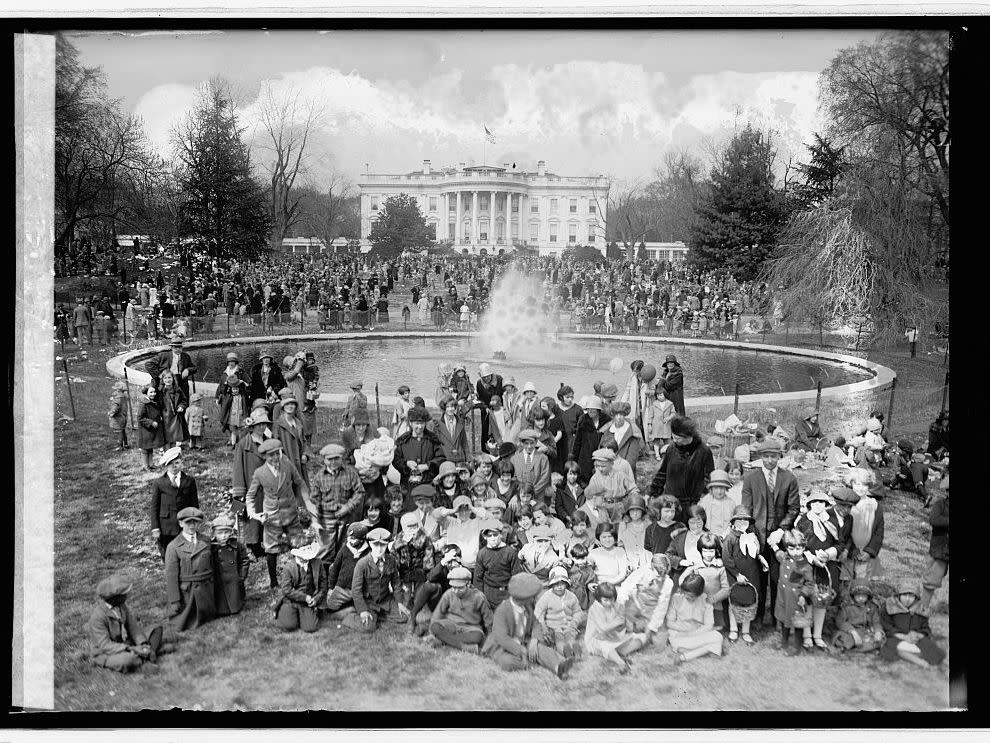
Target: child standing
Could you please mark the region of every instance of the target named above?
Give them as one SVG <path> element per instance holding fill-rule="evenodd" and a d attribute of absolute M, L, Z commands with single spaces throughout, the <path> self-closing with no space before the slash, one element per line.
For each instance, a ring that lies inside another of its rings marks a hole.
<path fill-rule="evenodd" d="M 347 401 L 345 409 L 343 423 L 344 427 L 352 425 L 359 411 L 363 411 L 364 415 L 367 415 L 368 405 L 367 397 L 362 393 L 363 382 L 355 381 L 350 386 L 352 392 Z"/>
<path fill-rule="evenodd" d="M 707 516 L 706 526 L 709 531 L 721 540 L 730 530 L 730 519 L 737 503 L 728 497 L 728 491 L 732 484 L 728 473 L 720 469 L 716 469 L 711 473 L 706 495 L 701 498 L 699 505 L 704 509 Z"/>
<path fill-rule="evenodd" d="M 668 632 L 668 642 L 675 653 L 674 660 L 677 665 L 708 654 L 721 656 L 723 652 L 723 638 L 714 628 L 714 617 L 712 605 L 701 597 L 705 592 L 705 580 L 699 574 L 692 574 L 687 577 L 681 585 L 681 590 L 672 596 L 666 620 Z"/>
<path fill-rule="evenodd" d="M 584 640 L 585 647 L 589 654 L 601 656 L 618 666 L 623 676 L 631 670 L 631 664 L 627 657 L 646 645 L 646 634 L 628 631 L 626 617 L 617 605 L 617 592 L 615 586 L 609 583 L 600 583 L 595 590 L 596 602 L 589 608 Z"/>
<path fill-rule="evenodd" d="M 875 472 L 858 466 L 852 470 L 849 476 L 850 487 L 858 497 L 857 502 L 850 508 L 849 515 L 852 521 L 849 533 L 849 542 L 846 560 L 853 578 L 868 580 L 880 574 L 880 568 L 878 556 L 883 543 L 884 531 L 884 514 L 878 496 L 882 496 L 882 486 L 878 487 Z"/>
<path fill-rule="evenodd" d="M 566 568 L 559 566 L 551 569 L 547 583 L 547 589 L 536 602 L 534 613 L 537 621 L 547 629 L 545 641 L 565 657 L 575 657 L 579 652 L 579 647 L 577 642 L 578 630 L 584 619 L 584 613 L 575 594 L 569 590 L 571 583 Z"/>
<path fill-rule="evenodd" d="M 186 422 L 190 437 L 189 449 L 203 449 L 200 443 L 203 433 L 204 423 L 209 419 L 205 415 L 200 403 L 203 398 L 203 393 L 195 392 L 190 394 L 190 403 L 185 412 Z"/>
<path fill-rule="evenodd" d="M 246 547 L 234 537 L 234 520 L 224 513 L 213 520 L 213 536 L 212 545 L 214 569 L 214 591 L 217 616 L 225 616 L 239 613 L 243 607 L 246 596 L 245 582 L 248 575 L 250 560 Z"/>
<path fill-rule="evenodd" d="M 753 525 L 755 521 L 749 508 L 741 505 L 735 508 L 731 518 L 731 528 L 722 545 L 722 554 L 723 564 L 730 584 L 729 627 L 730 631 L 728 636 L 729 642 L 735 642 L 739 636 L 739 624 L 742 624 L 742 639 L 748 645 L 752 645 L 754 641 L 750 633 L 751 622 L 755 615 L 756 601 L 749 605 L 748 599 L 757 594 L 761 579 L 760 572 L 769 570 L 766 560 L 760 555 L 761 547 L 758 536 Z M 753 590 L 741 589 L 735 592 L 741 601 L 738 605 L 734 604 L 733 590 L 737 586 L 747 586 Z M 744 593 L 753 595 L 744 597 Z"/>
<path fill-rule="evenodd" d="M 781 626 L 782 646 L 787 655 L 794 655 L 801 651 L 801 638 L 796 629 L 802 629 L 804 638 L 804 647 L 808 650 L 813 649 L 811 634 L 812 617 L 811 606 L 815 586 L 812 566 L 805 556 L 805 535 L 794 528 L 783 534 L 783 549 L 778 548 L 775 554 L 780 565 L 779 572 L 777 596 L 774 614 Z M 794 650 L 789 647 L 790 634 L 794 630 Z"/>
<path fill-rule="evenodd" d="M 143 451 L 143 462 L 142 469 L 149 472 L 152 468 L 152 457 L 154 450 L 165 446 L 164 425 L 161 405 L 158 399 L 157 389 L 153 385 L 149 385 L 143 389 L 139 403 L 138 422 L 139 426 L 138 447 Z"/>
<path fill-rule="evenodd" d="M 118 381 L 113 385 L 110 397 L 108 413 L 109 425 L 115 436 L 119 433 L 118 444 L 113 451 L 120 451 L 129 448 L 126 431 L 128 412 L 128 404 L 126 382 Z"/>
<path fill-rule="evenodd" d="M 664 389 L 658 384 L 655 393 L 655 398 L 646 411 L 647 440 L 651 441 L 656 459 L 662 460 L 661 449 L 669 443 L 671 436 L 670 423 L 676 413 L 673 403 L 667 399 Z"/>
<path fill-rule="evenodd" d="M 870 652 L 878 649 L 885 639 L 880 617 L 880 610 L 872 598 L 872 591 L 868 582 L 864 580 L 854 580 L 850 586 L 848 599 L 836 616 L 836 632 L 832 639 L 832 649 L 837 652 L 852 650 L 860 652 Z"/>

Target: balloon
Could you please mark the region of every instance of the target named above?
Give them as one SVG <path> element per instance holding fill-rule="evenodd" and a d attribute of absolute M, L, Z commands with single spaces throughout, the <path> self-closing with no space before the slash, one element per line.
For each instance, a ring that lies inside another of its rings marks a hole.
<path fill-rule="evenodd" d="M 624 365 L 623 360 L 618 357 L 614 357 L 609 364 L 609 368 L 612 373 L 615 374 L 619 373 L 622 369 Z"/>
<path fill-rule="evenodd" d="M 593 354 L 587 358 L 587 364 L 589 369 L 593 369 L 597 367 L 599 359 L 598 359 L 597 355 Z"/>
<path fill-rule="evenodd" d="M 641 377 L 642 381 L 647 382 L 651 382 L 656 376 L 656 371 L 655 367 L 649 364 L 645 364 L 641 370 Z"/>

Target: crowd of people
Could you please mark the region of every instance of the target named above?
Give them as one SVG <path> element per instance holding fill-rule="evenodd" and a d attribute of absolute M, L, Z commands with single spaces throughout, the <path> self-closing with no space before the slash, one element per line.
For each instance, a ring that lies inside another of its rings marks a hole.
<path fill-rule="evenodd" d="M 137 421 L 145 468 L 164 467 L 151 486 L 150 529 L 164 560 L 169 623 L 158 631 L 144 634 L 126 608 L 126 580 L 103 582 L 90 624 L 95 664 L 132 671 L 174 645 L 174 635 L 243 609 L 252 562 L 265 563 L 272 598 L 271 621 L 283 631 L 316 631 L 328 621 L 367 634 L 393 623 L 432 644 L 484 655 L 506 671 L 538 665 L 564 679 L 582 655 L 600 655 L 625 674 L 635 653 L 669 647 L 677 663 L 723 653 L 734 643 L 767 643 L 777 634 L 784 652 L 878 652 L 885 659 L 938 667 L 946 654 L 930 636 L 929 604 L 948 571 L 948 417 L 935 421 L 927 452 L 915 452 L 908 442 L 890 442 L 876 413 L 851 440 L 825 438 L 815 411 L 796 423 L 792 434 L 775 425 L 728 453 L 722 439 L 702 436 L 685 409 L 682 369 L 673 355 L 658 366 L 634 360 L 625 387 L 598 382 L 582 396 L 568 386 L 542 391 L 482 364 L 474 381 L 463 364 L 441 366 L 436 416 L 403 384 L 389 426 L 372 427 L 361 381 L 352 383 L 340 430 L 315 443 L 313 424 L 319 369 L 305 349 L 278 362 L 267 351 L 249 373 L 232 351 L 212 407 L 189 389 L 195 366 L 177 336 L 147 367 L 153 382 L 144 389 Z M 920 493 L 930 502 L 931 559 L 920 588 L 906 584 L 881 595 L 880 553 L 885 539 L 883 499 L 892 486 Z M 200 447 L 205 424 L 215 414 L 230 450 L 232 508 L 208 520 L 200 506 L 195 479 L 183 470 L 183 447 Z M 818 456 L 842 477 L 841 484 L 817 483 L 802 493 L 793 471 L 805 456 Z M 121 416 L 123 388 L 111 396 L 110 425 L 118 447 L 128 446 Z M 650 483 L 637 479 L 637 466 L 650 457 L 658 461 Z M 480 445 L 467 435 L 466 419 L 480 410 Z"/>

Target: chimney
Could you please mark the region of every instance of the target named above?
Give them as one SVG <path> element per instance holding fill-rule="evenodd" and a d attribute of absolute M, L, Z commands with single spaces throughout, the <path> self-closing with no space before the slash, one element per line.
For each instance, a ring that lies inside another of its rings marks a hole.
<path fill-rule="evenodd" d="M 458 170 L 462 171 L 465 169 L 466 163 L 460 161 Z"/>
<path fill-rule="evenodd" d="M 546 175 L 546 164 L 544 160 L 540 160 L 537 164 L 537 172 L 540 177 Z"/>
<path fill-rule="evenodd" d="M 423 162 L 423 170 L 424 174 L 429 175 L 431 172 L 431 160 L 425 159 Z"/>
<path fill-rule="evenodd" d="M 507 170 L 507 172 L 510 168 L 510 164 L 508 163 L 503 163 L 503 169 Z"/>

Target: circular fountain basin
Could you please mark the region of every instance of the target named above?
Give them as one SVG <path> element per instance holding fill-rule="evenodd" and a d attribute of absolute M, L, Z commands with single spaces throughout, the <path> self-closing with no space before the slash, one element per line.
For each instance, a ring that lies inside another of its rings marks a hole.
<path fill-rule="evenodd" d="M 666 354 L 675 353 L 685 372 L 685 396 L 693 407 L 732 404 L 737 381 L 742 403 L 767 403 L 815 399 L 818 380 L 822 382 L 822 398 L 840 397 L 858 392 L 888 388 L 896 376 L 893 370 L 854 356 L 800 348 L 743 342 L 700 339 L 560 334 L 538 348 L 517 352 L 506 348 L 506 360 L 496 360 L 479 334 L 448 332 L 398 333 L 309 334 L 186 342 L 185 347 L 198 367 L 196 390 L 213 395 L 228 351 L 236 349 L 247 372 L 258 359 L 261 348 L 272 351 L 277 361 L 302 349 L 314 351 L 321 373 L 319 406 L 338 406 L 346 402 L 352 381 L 362 381 L 370 401 L 377 381 L 382 405 L 394 404 L 398 385 L 407 384 L 432 407 L 437 385 L 437 368 L 440 363 L 464 363 L 473 382 L 477 379 L 479 363 L 487 361 L 502 378 L 514 377 L 518 388 L 531 380 L 542 395 L 553 395 L 563 381 L 575 388 L 579 396 L 589 393 L 595 380 L 615 384 L 621 391 L 630 375 L 629 362 L 639 358 L 659 369 Z M 151 381 L 143 366 L 148 359 L 168 346 L 135 350 L 112 358 L 106 365 L 112 376 L 123 377 L 126 363 L 130 380 L 138 385 Z M 608 368 L 612 359 L 621 359 L 622 365 L 615 374 Z"/>

